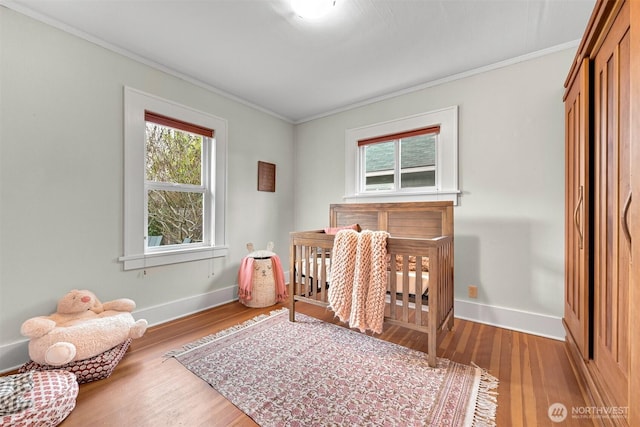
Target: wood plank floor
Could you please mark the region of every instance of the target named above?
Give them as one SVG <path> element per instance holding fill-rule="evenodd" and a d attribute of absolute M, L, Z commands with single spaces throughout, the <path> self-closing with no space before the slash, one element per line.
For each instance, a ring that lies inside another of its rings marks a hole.
<path fill-rule="evenodd" d="M 204 336 L 216 332 L 277 308 L 251 309 L 235 302 L 149 329 L 145 336 L 133 342 L 129 350 L 110 378 L 81 385 L 75 409 L 60 426 L 66 427 L 83 426 L 255 426 L 255 423 L 203 381 L 188 371 L 174 359 L 164 359 L 165 353 Z M 457 319 L 454 328 L 442 339 L 437 356 L 468 364 L 472 362 L 486 369 L 500 380 L 498 402 L 497 426 L 578 426 L 593 425 L 591 420 L 577 420 L 569 416 L 563 423 L 555 424 L 548 418 L 547 411 L 552 403 L 561 402 L 569 409 L 586 405 L 562 342 Z M 421 333 L 395 326 L 386 326 L 381 338 L 418 350 L 426 351 L 426 341 Z M 322 308 L 298 302 L 297 311 L 332 322 L 332 314 Z"/>

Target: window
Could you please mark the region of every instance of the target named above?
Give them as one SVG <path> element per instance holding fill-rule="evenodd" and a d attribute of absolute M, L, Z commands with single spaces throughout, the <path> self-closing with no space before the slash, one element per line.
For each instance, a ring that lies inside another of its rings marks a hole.
<path fill-rule="evenodd" d="M 125 270 L 203 259 L 226 255 L 224 220 L 224 213 L 226 169 L 226 121 L 211 115 L 125 87 L 125 207 L 124 230 L 125 254 L 120 259 L 124 264 Z"/>
<path fill-rule="evenodd" d="M 376 198 L 382 201 L 412 201 L 451 200 L 457 203 L 457 196 L 459 192 L 457 178 L 457 106 L 445 109 L 363 127 L 347 130 L 345 135 L 346 165 L 345 199 Z"/>
<path fill-rule="evenodd" d="M 435 126 L 391 135 L 366 139 L 358 141 L 359 156 L 364 165 L 360 166 L 364 173 L 362 177 L 364 181 L 361 186 L 364 192 L 383 191 L 402 191 L 406 189 L 436 189 L 436 143 L 439 132 L 439 126 Z"/>

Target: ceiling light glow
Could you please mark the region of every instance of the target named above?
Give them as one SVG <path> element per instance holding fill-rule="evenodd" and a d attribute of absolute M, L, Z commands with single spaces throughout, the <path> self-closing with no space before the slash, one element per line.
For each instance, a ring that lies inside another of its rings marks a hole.
<path fill-rule="evenodd" d="M 328 14 L 335 5 L 335 0 L 291 0 L 291 2 L 294 12 L 303 19 L 318 19 Z"/>

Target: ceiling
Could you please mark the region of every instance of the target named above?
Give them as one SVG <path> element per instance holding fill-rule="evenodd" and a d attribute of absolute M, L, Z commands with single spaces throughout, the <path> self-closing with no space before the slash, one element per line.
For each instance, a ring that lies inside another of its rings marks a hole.
<path fill-rule="evenodd" d="M 221 92 L 292 122 L 297 123 L 424 86 L 441 79 L 521 56 L 573 43 L 582 36 L 595 2 L 591 0 L 338 0 L 333 10 L 322 19 L 305 20 L 295 14 L 287 0 L 2 0 L 4 5 L 118 51 L 146 61 Z"/>

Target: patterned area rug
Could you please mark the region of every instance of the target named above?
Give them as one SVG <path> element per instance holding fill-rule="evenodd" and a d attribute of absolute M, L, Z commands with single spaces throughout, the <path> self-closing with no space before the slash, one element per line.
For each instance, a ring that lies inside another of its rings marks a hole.
<path fill-rule="evenodd" d="M 167 355 L 175 358 L 188 369 L 208 383 L 261 426 L 490 426 L 494 425 L 498 381 L 478 367 L 466 366 L 441 358 L 436 368 L 429 367 L 424 353 L 413 350 L 298 313 L 294 324 L 288 321 L 288 309 L 281 309 L 188 345 Z"/>

